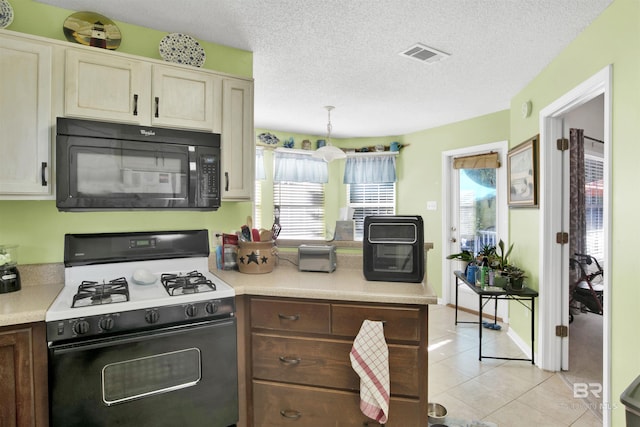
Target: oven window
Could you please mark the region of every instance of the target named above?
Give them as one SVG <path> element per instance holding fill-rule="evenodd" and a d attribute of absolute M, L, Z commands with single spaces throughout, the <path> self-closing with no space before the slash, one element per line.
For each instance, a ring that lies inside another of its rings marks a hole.
<path fill-rule="evenodd" d="M 373 269 L 377 272 L 388 272 L 411 273 L 414 268 L 414 260 L 413 245 L 398 244 L 377 244 L 373 247 L 374 253 L 373 259 L 374 261 Z"/>
<path fill-rule="evenodd" d="M 124 361 L 106 365 L 102 370 L 102 383 L 103 401 L 108 406 L 192 386 L 198 383 L 201 378 L 201 354 L 199 349 L 195 348 L 183 350 Z"/>

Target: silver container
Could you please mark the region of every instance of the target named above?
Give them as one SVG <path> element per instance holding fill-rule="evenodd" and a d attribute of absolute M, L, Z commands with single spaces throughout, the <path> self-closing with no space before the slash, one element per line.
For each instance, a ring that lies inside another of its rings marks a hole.
<path fill-rule="evenodd" d="M 337 265 L 336 248 L 334 245 L 300 245 L 298 248 L 298 263 L 299 271 L 326 272 L 332 273 L 331 272 L 335 271 Z"/>

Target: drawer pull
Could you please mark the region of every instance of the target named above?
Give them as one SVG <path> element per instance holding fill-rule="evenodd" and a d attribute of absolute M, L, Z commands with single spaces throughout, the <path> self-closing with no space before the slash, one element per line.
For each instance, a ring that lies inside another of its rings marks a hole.
<path fill-rule="evenodd" d="M 278 312 L 278 317 L 283 320 L 290 320 L 292 321 L 299 320 L 300 316 L 296 314 L 294 315 L 286 315 L 279 313 Z"/>
<path fill-rule="evenodd" d="M 283 356 L 279 356 L 279 358 L 280 362 L 286 365 L 298 365 L 301 361 L 301 359 L 297 357 L 291 357 Z"/>
<path fill-rule="evenodd" d="M 280 413 L 282 417 L 290 419 L 297 419 L 301 418 L 302 414 L 301 412 L 293 410 L 280 410 Z"/>

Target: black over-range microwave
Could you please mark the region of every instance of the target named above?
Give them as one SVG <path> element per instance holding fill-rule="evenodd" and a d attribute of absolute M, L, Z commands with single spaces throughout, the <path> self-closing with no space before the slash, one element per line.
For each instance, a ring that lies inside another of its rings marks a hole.
<path fill-rule="evenodd" d="M 152 210 L 176 209 L 189 210 L 218 210 L 220 202 L 220 135 L 214 133 L 138 126 L 77 119 L 57 118 L 56 153 L 56 207 L 62 211 L 135 210 L 147 209 Z"/>
<path fill-rule="evenodd" d="M 423 280 L 425 270 L 424 247 L 424 229 L 422 217 L 418 216 L 367 216 L 364 220 L 363 259 L 363 272 L 366 279 L 373 281 L 419 282 Z"/>

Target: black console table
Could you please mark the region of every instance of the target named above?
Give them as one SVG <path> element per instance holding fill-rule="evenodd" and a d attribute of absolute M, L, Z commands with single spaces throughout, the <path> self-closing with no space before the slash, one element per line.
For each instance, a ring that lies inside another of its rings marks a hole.
<path fill-rule="evenodd" d="M 537 291 L 527 288 L 517 291 L 493 287 L 488 287 L 484 289 L 468 282 L 464 273 L 460 271 L 454 272 L 456 278 L 455 295 L 455 324 L 462 323 L 467 323 L 478 324 L 479 334 L 479 358 L 480 362 L 484 358 L 510 360 L 521 360 L 530 361 L 534 365 L 534 346 L 535 324 L 535 298 L 539 295 Z M 494 322 L 497 322 L 497 308 L 498 300 L 513 300 L 518 302 L 528 309 L 531 313 L 531 358 L 515 358 L 492 356 L 487 356 L 482 354 L 483 321 L 482 320 L 483 309 L 492 299 L 495 303 L 494 310 Z M 479 319 L 477 322 L 465 321 L 458 321 L 458 287 L 461 282 L 465 284 L 478 295 L 478 313 Z"/>

